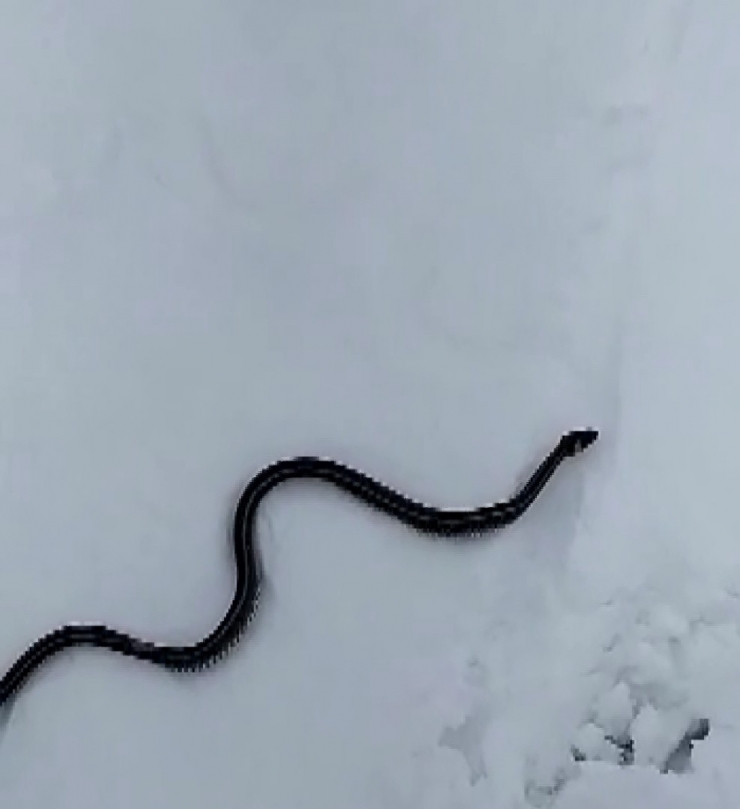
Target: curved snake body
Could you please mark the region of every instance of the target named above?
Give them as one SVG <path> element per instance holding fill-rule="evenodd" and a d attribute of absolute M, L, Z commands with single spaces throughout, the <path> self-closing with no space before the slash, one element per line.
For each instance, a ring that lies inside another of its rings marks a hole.
<path fill-rule="evenodd" d="M 531 505 L 562 462 L 592 444 L 598 436 L 597 430 L 585 429 L 566 433 L 515 495 L 509 500 L 466 509 L 448 509 L 438 508 L 413 500 L 360 471 L 333 460 L 312 456 L 301 456 L 280 460 L 260 470 L 245 487 L 236 506 L 233 523 L 233 548 L 236 573 L 235 591 L 227 612 L 215 628 L 204 638 L 190 645 L 168 645 L 147 641 L 104 625 L 88 624 L 70 624 L 62 626 L 41 637 L 23 652 L 0 680 L 0 706 L 7 705 L 17 694 L 33 673 L 54 655 L 66 649 L 85 646 L 106 649 L 178 672 L 198 671 L 220 660 L 238 641 L 256 612 L 259 600 L 261 571 L 255 537 L 255 518 L 259 505 L 267 494 L 281 483 L 291 479 L 316 479 L 330 483 L 370 506 L 425 534 L 449 537 L 471 536 L 509 525 L 520 517 Z"/>

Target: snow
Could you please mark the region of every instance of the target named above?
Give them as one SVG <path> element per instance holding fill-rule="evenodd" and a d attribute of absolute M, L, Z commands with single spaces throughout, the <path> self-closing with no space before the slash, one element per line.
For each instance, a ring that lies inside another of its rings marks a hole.
<path fill-rule="evenodd" d="M 0 726 L 1 805 L 22 809 L 138 806 L 395 809 L 728 807 L 740 801 L 740 554 L 734 505 L 740 470 L 733 349 L 738 343 L 740 160 L 736 3 L 683 0 L 488 4 L 363 0 L 346 10 L 324 5 L 249 4 L 225 0 L 113 4 L 17 0 L 0 7 L 0 41 L 6 68 L 0 79 L 0 386 L 0 670 L 40 633 L 67 621 L 101 621 L 152 638 L 182 642 L 200 637 L 220 617 L 232 592 L 228 531 L 235 498 L 256 469 L 280 456 L 311 453 L 337 457 L 431 503 L 462 506 L 506 497 L 567 429 L 587 425 L 602 431 L 598 443 L 563 466 L 525 517 L 489 541 L 454 544 L 427 540 L 321 486 L 294 484 L 275 491 L 260 513 L 259 534 L 267 581 L 258 619 L 232 657 L 202 676 L 177 677 L 117 656 L 84 651 L 56 659 L 33 680 Z"/>

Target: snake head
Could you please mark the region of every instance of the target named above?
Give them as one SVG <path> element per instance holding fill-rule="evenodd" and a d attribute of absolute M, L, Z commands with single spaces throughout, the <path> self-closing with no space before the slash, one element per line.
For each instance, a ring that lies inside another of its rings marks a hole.
<path fill-rule="evenodd" d="M 562 447 L 566 455 L 573 456 L 583 451 L 597 440 L 599 434 L 597 430 L 592 428 L 579 429 L 567 433 L 562 437 L 561 442 Z"/>

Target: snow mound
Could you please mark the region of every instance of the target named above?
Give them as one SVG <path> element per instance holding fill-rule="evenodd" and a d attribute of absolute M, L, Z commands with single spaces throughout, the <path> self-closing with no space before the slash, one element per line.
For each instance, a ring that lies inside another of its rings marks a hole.
<path fill-rule="evenodd" d="M 714 806 L 734 777 L 734 767 L 717 752 L 728 732 L 731 738 L 740 726 L 740 701 L 735 694 L 740 668 L 740 601 L 736 585 L 692 581 L 680 590 L 674 579 L 671 591 L 645 583 L 638 591 L 610 598 L 597 610 L 577 618 L 584 624 L 584 637 L 597 626 L 600 640 L 589 665 L 571 673 L 571 682 L 584 689 L 583 706 L 570 737 L 570 755 L 533 757 L 524 786 L 525 799 L 531 807 L 590 808 L 630 805 L 627 796 L 640 793 L 639 806 Z M 610 798 L 612 780 L 620 782 L 618 804 Z"/>

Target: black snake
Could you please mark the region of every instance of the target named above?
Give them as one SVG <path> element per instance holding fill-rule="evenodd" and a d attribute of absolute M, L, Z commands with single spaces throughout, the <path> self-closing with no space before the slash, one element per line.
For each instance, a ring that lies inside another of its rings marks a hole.
<path fill-rule="evenodd" d="M 506 526 L 518 519 L 531 505 L 562 462 L 582 451 L 597 439 L 599 433 L 592 428 L 567 432 L 515 495 L 510 500 L 466 509 L 441 509 L 413 500 L 362 472 L 330 459 L 311 456 L 302 456 L 279 460 L 258 472 L 246 486 L 237 503 L 233 523 L 233 547 L 236 571 L 236 584 L 233 599 L 224 617 L 208 635 L 192 645 L 178 646 L 149 642 L 103 625 L 85 624 L 69 624 L 56 629 L 38 639 L 20 655 L 0 681 L 0 707 L 7 706 L 34 672 L 55 654 L 69 648 L 82 646 L 103 648 L 158 665 L 166 669 L 180 672 L 200 670 L 218 661 L 236 644 L 257 610 L 260 588 L 261 570 L 254 534 L 255 516 L 262 499 L 279 484 L 290 479 L 307 478 L 325 481 L 424 534 L 451 537 L 470 536 Z"/>

